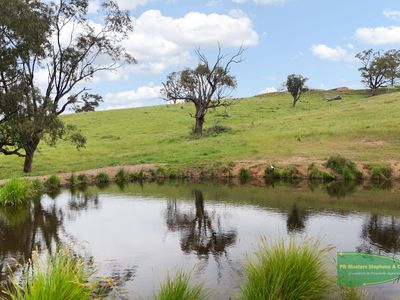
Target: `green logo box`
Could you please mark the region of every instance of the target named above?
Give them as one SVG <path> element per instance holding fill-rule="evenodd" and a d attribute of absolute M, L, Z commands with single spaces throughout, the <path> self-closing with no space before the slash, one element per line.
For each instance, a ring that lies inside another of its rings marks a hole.
<path fill-rule="evenodd" d="M 354 252 L 339 252 L 337 255 L 337 275 L 338 283 L 341 288 L 356 287 L 381 284 L 383 283 L 392 282 L 400 279 L 400 260 L 390 257 L 380 255 Z"/>

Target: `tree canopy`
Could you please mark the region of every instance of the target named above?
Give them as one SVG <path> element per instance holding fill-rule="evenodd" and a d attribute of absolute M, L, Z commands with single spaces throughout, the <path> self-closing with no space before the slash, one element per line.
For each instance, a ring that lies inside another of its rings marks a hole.
<path fill-rule="evenodd" d="M 135 63 L 135 59 L 120 44 L 134 28 L 127 11 L 120 10 L 115 1 L 109 0 L 102 2 L 99 13 L 102 23 L 95 23 L 88 19 L 88 0 L 60 0 L 53 2 L 34 0 L 27 1 L 19 0 L 12 1 L 0 0 L 0 152 L 7 155 L 17 155 L 25 158 L 24 171 L 31 172 L 33 156 L 41 140 L 45 139 L 48 144 L 53 145 L 60 139 L 70 140 L 76 144 L 78 148 L 84 146 L 86 140 L 75 127 L 63 123 L 59 116 L 69 108 L 78 112 L 94 110 L 102 99 L 99 95 L 90 93 L 86 83 L 98 72 L 115 69 L 123 63 Z M 39 84 L 38 77 L 44 74 L 47 78 L 44 86 Z"/>
<path fill-rule="evenodd" d="M 292 105 L 294 108 L 296 104 L 300 99 L 303 93 L 304 93 L 309 89 L 305 86 L 305 82 L 309 79 L 300 75 L 292 74 L 287 77 L 286 86 L 286 87 L 288 91 L 292 96 L 293 97 L 293 101 Z"/>
<path fill-rule="evenodd" d="M 365 50 L 357 54 L 356 56 L 360 61 L 363 66 L 358 69 L 361 73 L 362 78 L 362 82 L 371 90 L 373 95 L 375 94 L 379 88 L 390 86 L 388 85 L 394 86 L 400 77 L 400 50 L 390 50 L 383 53 L 380 51 L 375 51 L 372 49 L 368 49 L 370 50 Z"/>
<path fill-rule="evenodd" d="M 165 100 L 174 102 L 181 101 L 190 102 L 194 104 L 196 110 L 194 117 L 196 121 L 193 131 L 196 134 L 202 134 L 203 126 L 205 120 L 205 116 L 209 109 L 214 109 L 220 107 L 227 107 L 233 103 L 228 99 L 232 92 L 237 86 L 236 78 L 231 73 L 231 65 L 242 62 L 242 55 L 245 49 L 241 48 L 233 55 L 229 56 L 223 53 L 219 45 L 217 57 L 214 63 L 210 63 L 204 54 L 198 48 L 196 51 L 199 61 L 198 65 L 193 69 L 188 68 L 182 71 L 169 74 L 166 81 L 163 85 L 161 92 Z"/>

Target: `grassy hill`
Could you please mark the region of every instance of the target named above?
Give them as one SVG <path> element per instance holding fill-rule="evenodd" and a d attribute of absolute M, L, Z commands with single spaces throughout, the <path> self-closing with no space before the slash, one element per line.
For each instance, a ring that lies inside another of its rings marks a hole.
<path fill-rule="evenodd" d="M 369 97 L 368 91 L 359 91 L 340 92 L 344 100 L 331 102 L 321 101 L 326 96 L 331 96 L 338 93 L 329 91 L 313 91 L 308 93 L 295 109 L 291 108 L 291 97 L 284 93 L 268 94 L 245 99 L 235 100 L 235 105 L 226 110 L 222 108 L 207 114 L 205 128 L 211 127 L 216 124 L 230 127 L 230 131 L 206 136 L 199 139 L 193 138 L 189 133 L 194 121 L 189 115 L 195 108 L 190 104 L 182 104 L 77 114 L 62 116 L 67 123 L 76 124 L 89 139 L 85 149 L 78 151 L 70 144 L 61 142 L 54 148 L 50 148 L 42 142 L 34 160 L 33 175 L 80 170 L 126 164 L 153 163 L 165 163 L 174 165 L 195 164 L 207 161 L 216 161 L 227 162 L 241 160 L 261 160 L 273 162 L 282 162 L 296 160 L 307 162 L 325 159 L 333 154 L 340 154 L 353 160 L 366 163 L 400 160 L 400 90 L 394 90 L 375 97 Z M 1 156 L 0 177 L 4 178 L 20 171 L 23 162 L 21 158 Z"/>

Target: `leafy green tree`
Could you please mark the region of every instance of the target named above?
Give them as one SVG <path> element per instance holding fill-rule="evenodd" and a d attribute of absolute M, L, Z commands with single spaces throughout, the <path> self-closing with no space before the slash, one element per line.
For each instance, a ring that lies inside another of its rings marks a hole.
<path fill-rule="evenodd" d="M 393 49 L 386 52 L 385 55 L 387 57 L 389 66 L 387 74 L 388 79 L 390 80 L 390 84 L 392 87 L 396 85 L 397 84 L 400 77 L 400 50 Z"/>
<path fill-rule="evenodd" d="M 161 92 L 166 100 L 174 102 L 181 101 L 194 103 L 195 109 L 195 113 L 194 117 L 196 121 L 193 133 L 201 135 L 202 133 L 205 116 L 210 109 L 214 109 L 220 107 L 227 107 L 233 103 L 228 98 L 237 85 L 236 78 L 231 73 L 231 65 L 242 62 L 242 55 L 244 50 L 242 47 L 233 55 L 229 57 L 223 53 L 220 46 L 215 63 L 210 64 L 206 56 L 197 49 L 196 53 L 199 59 L 197 67 L 193 69 L 186 69 L 180 72 L 174 72 L 168 75 L 166 82 L 163 85 Z"/>
<path fill-rule="evenodd" d="M 304 77 L 301 75 L 292 74 L 287 76 L 286 87 L 288 91 L 292 96 L 293 98 L 292 107 L 295 107 L 297 102 L 299 101 L 301 97 L 308 89 L 305 85 L 305 84 L 308 79 L 309 78 Z"/>
<path fill-rule="evenodd" d="M 83 147 L 86 141 L 77 128 L 66 124 L 58 117 L 68 109 L 78 111 L 89 111 L 94 109 L 102 99 L 97 95 L 90 93 L 85 83 L 98 72 L 113 70 L 123 63 L 134 63 L 136 62 L 120 44 L 133 28 L 129 13 L 121 10 L 113 0 L 107 0 L 102 3 L 99 15 L 102 20 L 101 24 L 96 24 L 88 19 L 88 0 L 58 0 L 54 2 L 35 0 L 0 0 L 0 148 L 0 152 L 6 155 L 17 155 L 25 158 L 23 171 L 31 172 L 33 158 L 39 144 L 43 140 L 53 147 L 60 138 L 74 142 L 78 148 Z M 47 73 L 46 87 L 39 88 L 37 78 L 40 71 Z"/>
<path fill-rule="evenodd" d="M 371 91 L 372 95 L 376 95 L 379 88 L 387 87 L 389 85 L 395 85 L 396 81 L 400 75 L 399 69 L 400 63 L 400 55 L 399 51 L 395 50 L 391 50 L 384 53 L 380 51 L 375 51 L 372 49 L 368 49 L 370 50 L 365 50 L 357 54 L 356 57 L 361 61 L 362 67 L 358 69 L 361 73 L 362 81 Z"/>

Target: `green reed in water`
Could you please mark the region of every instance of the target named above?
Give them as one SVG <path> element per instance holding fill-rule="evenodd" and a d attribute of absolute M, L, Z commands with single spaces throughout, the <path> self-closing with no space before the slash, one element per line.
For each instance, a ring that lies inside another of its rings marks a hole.
<path fill-rule="evenodd" d="M 173 277 L 168 276 L 164 283 L 161 285 L 159 293 L 153 298 L 156 300 L 202 300 L 209 299 L 203 285 L 199 284 L 191 284 L 189 275 L 179 270 Z"/>
<path fill-rule="evenodd" d="M 28 181 L 22 179 L 12 178 L 0 189 L 0 205 L 9 206 L 15 206 L 23 204 L 27 201 L 31 193 L 31 187 Z"/>
<path fill-rule="evenodd" d="M 96 282 L 90 281 L 91 276 L 95 273 L 93 267 L 85 261 L 82 257 L 75 255 L 71 249 L 67 248 L 62 248 L 54 254 L 47 257 L 46 261 L 42 261 L 36 252 L 33 253 L 33 257 L 29 264 L 24 268 L 22 278 L 17 278 L 15 275 L 11 277 L 11 285 L 6 292 L 10 299 L 15 300 L 84 300 L 92 298 L 94 292 L 97 286 Z"/>
<path fill-rule="evenodd" d="M 262 241 L 260 247 L 255 254 L 255 257 L 248 259 L 245 266 L 246 283 L 241 288 L 241 299 L 248 300 L 266 299 L 273 300 L 283 299 L 288 300 L 306 299 L 315 300 L 324 299 L 333 289 L 333 280 L 327 270 L 324 261 L 324 257 L 332 248 L 321 248 L 318 243 L 311 240 L 307 240 L 300 244 L 291 239 L 288 243 L 280 241 L 273 245 L 269 245 L 265 240 Z"/>

